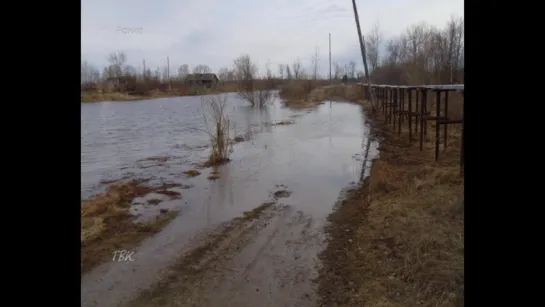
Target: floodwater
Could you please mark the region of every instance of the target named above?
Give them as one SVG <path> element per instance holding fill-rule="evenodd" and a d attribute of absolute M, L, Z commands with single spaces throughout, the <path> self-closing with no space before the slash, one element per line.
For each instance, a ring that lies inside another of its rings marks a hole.
<path fill-rule="evenodd" d="M 220 306 L 224 304 L 240 306 L 282 306 L 286 305 L 311 306 L 315 303 L 313 288 L 308 281 L 316 275 L 316 255 L 324 246 L 325 238 L 323 230 L 327 218 L 343 190 L 359 181 L 370 164 L 362 165 L 369 131 L 364 112 L 359 105 L 340 102 L 326 102 L 313 109 L 293 110 L 283 107 L 278 99 L 264 109 L 253 108 L 232 93 L 227 95 L 227 110 L 234 127 L 234 133 L 244 136 L 245 141 L 234 144 L 230 162 L 217 168 L 220 178 L 214 181 L 206 179 L 213 169 L 200 169 L 201 175 L 189 178 L 181 172 L 194 168 L 208 157 L 208 138 L 202 118 L 201 97 L 183 97 L 127 102 L 109 102 L 82 104 L 82 144 L 81 157 L 82 179 L 81 196 L 85 198 L 104 189 L 106 185 L 101 182 L 123 178 L 150 178 L 157 182 L 172 182 L 184 185 L 181 199 L 167 200 L 155 206 L 145 205 L 145 199 L 136 200 L 131 212 L 144 219 L 155 215 L 160 208 L 180 210 L 179 216 L 160 233 L 142 243 L 136 250 L 133 262 L 104 264 L 82 277 L 82 306 L 116 306 L 131 300 L 141 291 L 152 286 L 166 267 L 215 228 L 271 199 L 273 193 L 280 190 L 292 192 L 277 201 L 279 210 L 265 228 L 254 233 L 231 261 L 221 267 L 244 267 L 244 277 L 222 276 L 226 280 L 192 295 L 191 302 L 200 306 Z M 377 143 L 372 141 L 369 160 L 377 154 Z M 295 120 L 292 125 L 270 125 L 281 120 Z M 153 156 L 169 157 L 166 161 L 145 160 Z M 214 294 L 215 300 L 203 298 L 209 293 Z M 293 242 L 305 241 L 294 248 Z M 257 286 L 269 291 L 256 291 Z"/>

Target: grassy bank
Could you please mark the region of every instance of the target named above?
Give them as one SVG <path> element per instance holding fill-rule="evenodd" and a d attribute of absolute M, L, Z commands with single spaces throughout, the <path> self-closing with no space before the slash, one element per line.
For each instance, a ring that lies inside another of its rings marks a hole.
<path fill-rule="evenodd" d="M 148 95 L 139 95 L 120 92 L 81 92 L 81 102 L 91 102 L 114 101 L 127 101 L 138 100 L 159 98 L 181 96 L 181 92 L 176 92 L 159 92 L 151 93 Z"/>
<path fill-rule="evenodd" d="M 309 108 L 321 104 L 326 100 L 338 100 L 357 101 L 361 96 L 361 90 L 352 85 L 337 84 L 333 85 L 323 85 L 329 83 L 326 81 L 313 81 L 301 80 L 299 81 L 292 81 L 284 85 L 281 89 L 279 94 L 285 105 L 291 108 Z"/>
<path fill-rule="evenodd" d="M 145 222 L 134 222 L 134 217 L 129 211 L 133 199 L 153 192 L 165 195 L 171 198 L 180 197 L 180 193 L 166 189 L 175 186 L 166 184 L 159 187 L 153 187 L 145 185 L 145 181 L 138 180 L 110 184 L 105 193 L 100 193 L 83 201 L 81 209 L 81 269 L 82 275 L 98 265 L 112 259 L 114 251 L 124 249 L 129 250 L 133 248 L 145 238 L 159 231 L 165 226 L 176 216 L 178 212 L 162 210 L 155 219 Z"/>
<path fill-rule="evenodd" d="M 449 147 L 441 155 L 439 162 L 434 162 L 432 138 L 435 122 L 429 122 L 428 135 L 423 152 L 418 150 L 418 141 L 409 146 L 406 130 L 400 136 L 388 125 L 384 125 L 380 116 L 373 118 L 373 132 L 380 141 L 380 156 L 373 164 L 370 177 L 358 188 L 352 191 L 330 218 L 331 223 L 328 229 L 330 240 L 328 247 L 320 256 L 324 264 L 319 281 L 320 295 L 323 299 L 322 306 L 463 306 L 464 292 L 464 215 L 463 182 L 459 169 L 460 129 L 454 125 L 449 127 Z M 361 91 L 351 85 L 314 89 L 314 98 L 307 97 L 307 101 L 328 98 L 335 100 L 347 100 L 363 102 Z M 454 105 L 451 110 L 462 110 Z M 370 109 L 365 102 L 364 108 Z"/>
<path fill-rule="evenodd" d="M 197 89 L 189 91 L 176 90 L 164 91 L 154 90 L 145 95 L 131 94 L 124 92 L 109 92 L 87 91 L 83 91 L 81 94 L 81 102 L 91 102 L 114 101 L 127 101 L 162 98 L 170 97 L 191 96 L 201 95 L 218 94 L 237 91 L 235 87 L 228 85 L 230 86 L 223 86 L 213 89 Z"/>

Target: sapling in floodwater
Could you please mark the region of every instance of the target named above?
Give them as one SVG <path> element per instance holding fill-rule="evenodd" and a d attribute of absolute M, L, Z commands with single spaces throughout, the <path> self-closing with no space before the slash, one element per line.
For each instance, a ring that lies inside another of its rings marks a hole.
<path fill-rule="evenodd" d="M 208 166 L 224 163 L 229 161 L 229 155 L 232 150 L 232 143 L 230 140 L 230 133 L 232 124 L 226 112 L 226 108 L 227 96 L 218 96 L 206 99 L 202 98 L 202 104 L 201 109 L 205 128 L 204 131 L 208 134 L 211 145 L 211 150 L 209 160 L 204 164 Z"/>

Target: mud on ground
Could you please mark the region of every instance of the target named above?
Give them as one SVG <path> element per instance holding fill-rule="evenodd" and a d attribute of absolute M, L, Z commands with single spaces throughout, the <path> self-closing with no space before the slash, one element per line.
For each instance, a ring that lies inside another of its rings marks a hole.
<path fill-rule="evenodd" d="M 434 163 L 432 142 L 426 142 L 424 150 L 420 152 L 416 141 L 409 146 L 406 133 L 399 136 L 375 117 L 373 125 L 375 134 L 380 138 L 380 156 L 373 164 L 370 177 L 362 182 L 359 188 L 352 190 L 347 198 L 329 218 L 330 224 L 327 229 L 330 240 L 327 248 L 319 257 L 324 263 L 319 280 L 320 306 L 464 306 L 464 215 L 463 180 L 459 168 L 459 130 L 450 128 L 449 149 L 441 153 L 440 162 Z M 434 131 L 431 124 L 428 131 Z"/>
<path fill-rule="evenodd" d="M 316 277 L 313 268 L 307 265 L 313 262 L 311 249 L 323 240 L 318 231 L 313 230 L 313 220 L 289 206 L 280 205 L 273 201 L 266 203 L 223 226 L 208 236 L 207 240 L 184 255 L 173 265 L 164 271 L 157 285 L 153 288 L 140 294 L 134 301 L 130 302 L 127 306 L 227 306 L 251 307 L 260 306 L 315 306 L 316 301 L 310 280 Z"/>

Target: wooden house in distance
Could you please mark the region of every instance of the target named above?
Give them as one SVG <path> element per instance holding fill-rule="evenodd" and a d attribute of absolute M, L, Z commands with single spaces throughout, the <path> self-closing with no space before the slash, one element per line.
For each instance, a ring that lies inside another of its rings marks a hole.
<path fill-rule="evenodd" d="M 208 89 L 216 87 L 219 81 L 219 80 L 216 74 L 212 73 L 206 73 L 202 74 L 189 74 L 185 79 L 185 84 L 190 88 L 204 88 Z"/>

